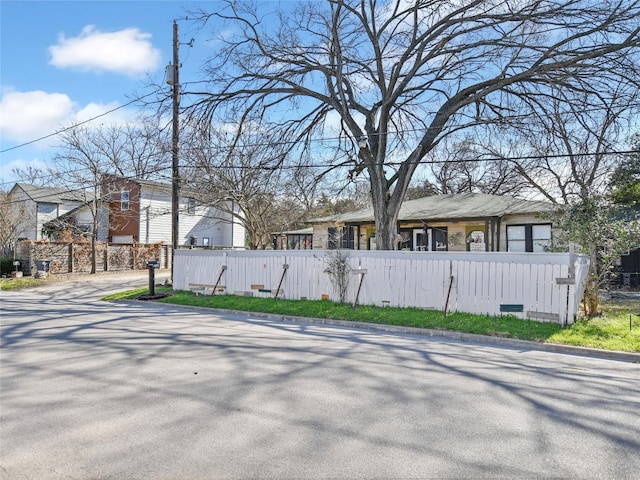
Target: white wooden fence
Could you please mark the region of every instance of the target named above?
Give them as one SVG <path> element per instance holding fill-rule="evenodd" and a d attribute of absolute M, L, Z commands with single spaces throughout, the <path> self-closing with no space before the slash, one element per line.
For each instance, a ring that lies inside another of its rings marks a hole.
<path fill-rule="evenodd" d="M 346 301 L 360 304 L 422 308 L 493 315 L 510 314 L 518 317 L 557 322 L 563 325 L 575 321 L 589 262 L 585 256 L 568 253 L 524 253 L 485 252 L 477 253 L 387 251 L 342 251 L 350 268 Z M 200 291 L 217 294 L 221 293 L 292 299 L 329 299 L 338 301 L 339 295 L 326 271 L 330 255 L 336 255 L 336 251 L 327 250 L 295 251 L 221 251 L 194 250 L 175 250 L 173 281 L 175 289 Z"/>

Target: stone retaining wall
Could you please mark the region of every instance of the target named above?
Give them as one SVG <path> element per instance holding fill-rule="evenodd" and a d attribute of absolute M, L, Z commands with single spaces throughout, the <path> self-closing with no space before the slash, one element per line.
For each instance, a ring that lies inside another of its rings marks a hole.
<path fill-rule="evenodd" d="M 92 251 L 91 244 L 87 242 L 79 243 L 23 240 L 17 243 L 16 256 L 21 265 L 21 271 L 28 275 L 44 269 L 48 265 L 49 273 L 55 274 L 76 273 L 91 273 Z M 160 262 L 160 268 L 170 268 L 172 251 L 170 245 L 158 244 L 109 244 L 102 242 L 96 242 L 96 271 L 116 271 L 139 270 L 145 269 L 147 261 L 155 260 Z"/>

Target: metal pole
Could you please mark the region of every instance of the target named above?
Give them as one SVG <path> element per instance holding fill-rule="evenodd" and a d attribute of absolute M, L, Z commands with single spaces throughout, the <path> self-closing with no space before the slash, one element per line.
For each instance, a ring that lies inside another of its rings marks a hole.
<path fill-rule="evenodd" d="M 149 294 L 152 298 L 155 294 L 155 267 L 151 265 L 147 267 L 149 271 Z"/>
<path fill-rule="evenodd" d="M 178 160 L 179 146 L 179 106 L 180 96 L 179 70 L 180 66 L 179 61 L 179 36 L 178 25 L 175 20 L 173 26 L 173 84 L 172 139 L 172 246 L 173 250 L 171 270 L 172 280 L 173 281 L 175 251 L 179 246 L 179 201 L 180 181 Z"/>

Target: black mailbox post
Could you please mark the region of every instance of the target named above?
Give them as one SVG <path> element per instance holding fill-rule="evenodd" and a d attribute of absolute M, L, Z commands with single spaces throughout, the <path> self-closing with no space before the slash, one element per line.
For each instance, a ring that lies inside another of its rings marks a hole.
<path fill-rule="evenodd" d="M 154 297 L 155 293 L 155 269 L 160 267 L 159 261 L 146 261 L 146 267 L 149 271 L 149 295 Z"/>

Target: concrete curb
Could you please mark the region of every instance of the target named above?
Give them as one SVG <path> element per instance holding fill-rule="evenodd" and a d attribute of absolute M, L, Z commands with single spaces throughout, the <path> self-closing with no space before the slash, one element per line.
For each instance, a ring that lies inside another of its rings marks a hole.
<path fill-rule="evenodd" d="M 273 320 L 283 322 L 334 326 L 384 332 L 394 334 L 405 334 L 450 339 L 466 342 L 501 346 L 527 350 L 536 350 L 578 356 L 583 356 L 635 363 L 640 363 L 640 353 L 614 351 L 557 344 L 536 342 L 532 341 L 443 330 L 428 329 L 361 322 L 294 316 L 213 308 L 151 302 L 145 303 L 166 308 L 178 308 L 191 311 L 220 313 L 266 320 Z M 119 299 L 115 303 L 140 304 L 140 300 L 133 300 Z"/>

